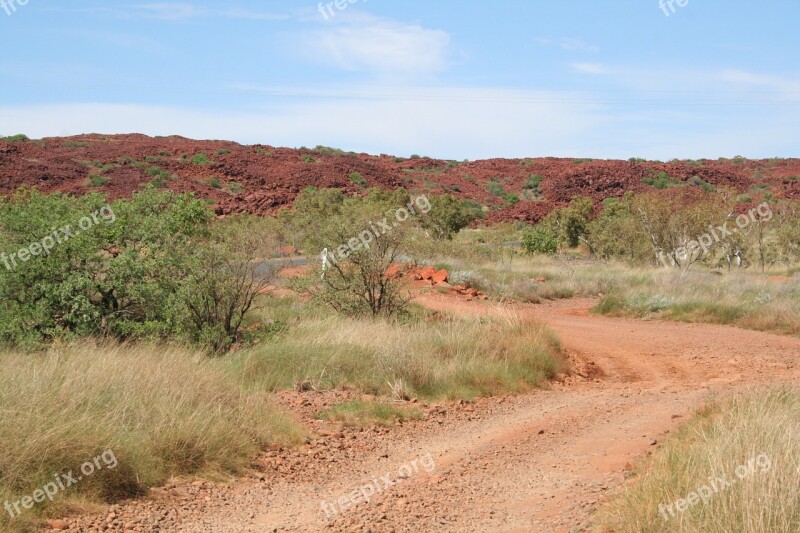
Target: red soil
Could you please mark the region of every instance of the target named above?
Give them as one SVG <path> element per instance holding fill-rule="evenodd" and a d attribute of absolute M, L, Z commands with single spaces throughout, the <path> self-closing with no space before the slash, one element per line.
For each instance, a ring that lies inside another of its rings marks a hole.
<path fill-rule="evenodd" d="M 164 185 L 177 192 L 192 192 L 213 202 L 218 214 L 241 212 L 266 214 L 290 204 L 301 190 L 308 186 L 335 187 L 355 194 L 362 187 L 348 177 L 358 172 L 369 187 L 404 188 L 417 192 L 449 193 L 492 207 L 486 219 L 490 223 L 519 220 L 535 223 L 556 207 L 567 203 L 576 196 L 590 196 L 598 203 L 608 197 L 618 197 L 628 191 L 639 192 L 654 190 L 642 181 L 657 172 L 666 172 L 672 179 L 687 182 L 695 176 L 715 186 L 730 186 L 757 199 L 767 190 L 779 198 L 800 198 L 800 159 L 681 162 L 662 163 L 603 160 L 588 161 L 552 158 L 528 159 L 497 159 L 460 163 L 424 158 L 414 159 L 281 148 L 260 145 L 246 146 L 224 141 L 199 141 L 178 137 L 151 138 L 142 134 L 108 136 L 92 135 L 10 143 L 0 140 L 0 194 L 7 194 L 24 185 L 34 186 L 45 192 L 62 192 L 78 195 L 97 190 L 113 198 L 127 197 L 153 179 L 148 170 L 156 167 L 176 177 L 164 181 Z M 509 207 L 506 199 L 489 192 L 487 188 L 492 179 L 500 183 L 505 193 L 515 193 L 522 201 Z M 531 175 L 543 176 L 539 191 L 525 188 Z M 191 163 L 192 156 L 206 154 L 208 163 Z M 89 182 L 93 175 L 101 175 L 104 179 L 95 179 L 93 188 Z"/>

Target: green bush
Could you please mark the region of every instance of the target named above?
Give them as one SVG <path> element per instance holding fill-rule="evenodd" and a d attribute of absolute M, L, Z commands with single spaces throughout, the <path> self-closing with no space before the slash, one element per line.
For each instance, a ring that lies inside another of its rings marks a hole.
<path fill-rule="evenodd" d="M 6 136 L 1 139 L 7 142 L 15 142 L 28 141 L 30 140 L 26 135 L 22 134 L 16 134 L 18 135 Z"/>
<path fill-rule="evenodd" d="M 544 179 L 542 175 L 529 175 L 526 182 L 523 186 L 523 189 L 527 190 L 540 191 L 540 187 L 543 180 Z"/>
<path fill-rule="evenodd" d="M 486 187 L 488 192 L 493 195 L 500 197 L 505 198 L 506 194 L 507 194 L 502 184 L 494 178 L 487 183 Z"/>
<path fill-rule="evenodd" d="M 455 235 L 461 230 L 469 225 L 477 216 L 471 207 L 453 196 L 449 195 L 433 196 L 430 201 L 431 206 L 429 211 L 422 219 L 422 227 L 429 231 L 434 238 L 452 240 Z"/>
<path fill-rule="evenodd" d="M 9 267 L 0 269 L 0 343 L 29 346 L 61 338 L 103 335 L 124 339 L 135 338 L 187 340 L 221 352 L 239 336 L 239 330 L 256 292 L 271 278 L 272 271 L 258 270 L 257 258 L 274 256 L 277 248 L 264 221 L 256 217 L 233 217 L 212 226 L 213 213 L 204 202 L 193 197 L 148 188 L 129 199 L 107 204 L 104 197 L 96 193 L 77 198 L 56 194 L 46 196 L 33 191 L 21 191 L 0 205 L 0 249 Z M 49 247 L 48 256 L 30 257 L 24 262 L 19 251 L 47 238 L 53 241 L 53 227 L 77 229 L 78 221 L 95 216 L 96 223 Z"/>
<path fill-rule="evenodd" d="M 715 189 L 715 187 L 698 176 L 696 175 L 689 180 L 689 182 L 692 186 L 701 187 L 704 191 L 709 192 L 713 192 Z"/>
<path fill-rule="evenodd" d="M 541 226 L 535 226 L 532 229 L 525 231 L 523 235 L 522 246 L 525 251 L 530 254 L 534 253 L 551 255 L 557 253 L 558 242 L 555 236 L 548 228 Z"/>
<path fill-rule="evenodd" d="M 365 178 L 358 172 L 352 172 L 348 177 L 351 182 L 356 185 L 363 188 L 367 187 L 367 182 Z"/>
<path fill-rule="evenodd" d="M 208 184 L 212 187 L 216 189 L 221 189 L 222 186 L 218 178 L 214 177 L 213 177 L 208 180 Z"/>
<path fill-rule="evenodd" d="M 641 181 L 647 185 L 649 185 L 657 189 L 662 190 L 670 187 L 682 185 L 681 181 L 672 178 L 665 172 L 661 171 L 654 174 L 653 176 L 645 178 Z"/>
<path fill-rule="evenodd" d="M 108 183 L 109 179 L 108 177 L 103 176 L 99 174 L 93 174 L 90 178 L 88 183 L 89 187 L 96 188 L 101 187 L 107 183 Z"/>
<path fill-rule="evenodd" d="M 206 154 L 201 152 L 202 153 L 195 154 L 190 160 L 192 164 L 199 165 L 206 165 L 211 163 L 212 161 L 208 158 Z"/>

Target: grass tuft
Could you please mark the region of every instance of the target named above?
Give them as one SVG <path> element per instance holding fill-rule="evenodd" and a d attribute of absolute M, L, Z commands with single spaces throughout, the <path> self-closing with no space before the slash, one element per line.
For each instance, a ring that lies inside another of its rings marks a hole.
<path fill-rule="evenodd" d="M 641 477 L 622 490 L 599 516 L 600 531 L 624 533 L 683 533 L 776 532 L 800 531 L 800 500 L 797 493 L 800 477 L 800 395 L 794 389 L 778 389 L 767 393 L 735 397 L 726 401 L 716 401 L 702 409 L 655 454 L 640 466 Z M 672 515 L 666 507 L 709 485 L 709 480 L 720 476 L 736 482 L 732 486 L 713 492 L 706 500 L 697 502 L 681 513 L 674 505 Z"/>
<path fill-rule="evenodd" d="M 7 513 L 0 513 L 0 531 L 24 531 L 35 518 L 83 509 L 92 502 L 108 502 L 138 494 L 173 477 L 184 475 L 223 476 L 244 472 L 261 449 L 271 444 L 296 442 L 302 437 L 299 430 L 273 406 L 266 395 L 241 390 L 220 361 L 203 358 L 183 349 L 151 345 L 134 346 L 86 341 L 52 348 L 45 354 L 0 353 L 3 371 L 0 375 L 0 501 L 16 501 L 53 479 L 54 474 L 78 469 L 81 464 L 110 449 L 120 463 L 114 470 L 105 469 L 58 494 L 53 504 L 42 503 L 12 521 Z"/>

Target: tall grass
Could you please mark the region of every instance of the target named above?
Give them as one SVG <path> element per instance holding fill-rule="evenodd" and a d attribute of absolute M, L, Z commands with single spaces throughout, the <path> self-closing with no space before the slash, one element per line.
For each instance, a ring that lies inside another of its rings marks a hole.
<path fill-rule="evenodd" d="M 220 361 L 210 360 L 183 349 L 157 346 L 86 342 L 52 347 L 46 355 L 0 352 L 0 501 L 17 501 L 53 479 L 55 473 L 77 472 L 80 465 L 110 449 L 120 463 L 114 469 L 104 469 L 58 495 L 52 505 L 39 504 L 13 521 L 7 512 L 0 512 L 0 531 L 26 531 L 35 517 L 82 508 L 96 501 L 110 501 L 137 494 L 178 474 L 226 475 L 243 471 L 262 448 L 274 442 L 296 442 L 301 436 L 299 430 L 284 418 L 264 394 L 243 391 L 229 376 Z"/>
<path fill-rule="evenodd" d="M 349 387 L 373 394 L 410 395 L 428 398 L 461 398 L 524 390 L 542 384 L 563 368 L 557 341 L 544 327 L 509 316 L 503 318 L 475 320 L 447 319 L 436 321 L 421 321 L 408 324 L 346 318 L 334 316 L 308 318 L 270 344 L 243 351 L 231 360 L 231 368 L 250 389 L 271 391 L 291 387 L 304 380 L 319 388 Z"/>
<path fill-rule="evenodd" d="M 597 311 L 604 314 L 643 317 L 653 316 L 669 320 L 736 325 L 743 328 L 794 335 L 800 335 L 800 284 L 796 278 L 785 280 L 770 278 L 754 273 L 738 272 L 721 274 L 702 271 L 682 273 L 671 271 L 654 271 L 643 284 L 637 286 L 619 287 L 612 289 L 598 305 Z"/>
<path fill-rule="evenodd" d="M 452 260 L 439 266 L 449 269 L 452 277 L 457 280 L 467 273 L 473 285 L 494 295 L 519 301 L 537 303 L 547 300 L 577 297 L 603 297 L 594 311 L 607 315 L 735 325 L 744 328 L 800 336 L 800 276 L 795 273 L 792 278 L 771 277 L 752 271 L 721 272 L 702 269 L 684 270 L 628 266 L 621 263 L 589 260 L 561 259 L 540 257 L 517 257 L 505 262 L 491 261 L 468 262 L 461 260 Z"/>
<path fill-rule="evenodd" d="M 712 403 L 696 415 L 642 466 L 642 475 L 619 494 L 599 516 L 600 529 L 607 532 L 654 533 L 658 532 L 715 533 L 746 532 L 772 533 L 800 531 L 800 398 L 796 390 L 781 389 L 758 395 L 750 395 Z M 713 494 L 680 512 L 673 506 L 675 517 L 664 506 L 683 499 L 703 486 L 711 486 Z M 714 491 L 709 479 L 723 477 L 736 482 L 727 488 L 717 482 L 720 491 Z M 756 459 L 752 469 L 746 468 L 752 459 Z"/>

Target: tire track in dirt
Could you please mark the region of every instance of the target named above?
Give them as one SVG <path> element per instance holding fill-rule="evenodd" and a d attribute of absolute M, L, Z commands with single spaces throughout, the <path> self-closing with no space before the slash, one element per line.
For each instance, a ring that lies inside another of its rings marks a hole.
<path fill-rule="evenodd" d="M 586 377 L 572 375 L 550 389 L 510 398 L 494 399 L 392 429 L 378 439 L 367 431 L 353 436 L 350 453 L 336 455 L 332 463 L 319 461 L 313 456 L 299 458 L 292 473 L 268 473 L 264 482 L 240 483 L 209 496 L 180 519 L 180 532 L 342 531 L 466 531 L 517 531 L 568 532 L 589 530 L 591 514 L 625 478 L 631 462 L 644 455 L 711 394 L 797 381 L 800 339 L 710 325 L 646 321 L 590 316 L 591 300 L 572 300 L 540 305 L 502 305 L 458 300 L 450 295 L 430 293 L 418 297 L 417 302 L 435 310 L 469 316 L 515 313 L 524 318 L 543 322 L 557 334 Z M 431 473 L 421 472 L 365 502 L 327 520 L 319 504 L 349 493 L 371 478 L 396 471 L 399 466 L 430 453 L 438 467 Z"/>

